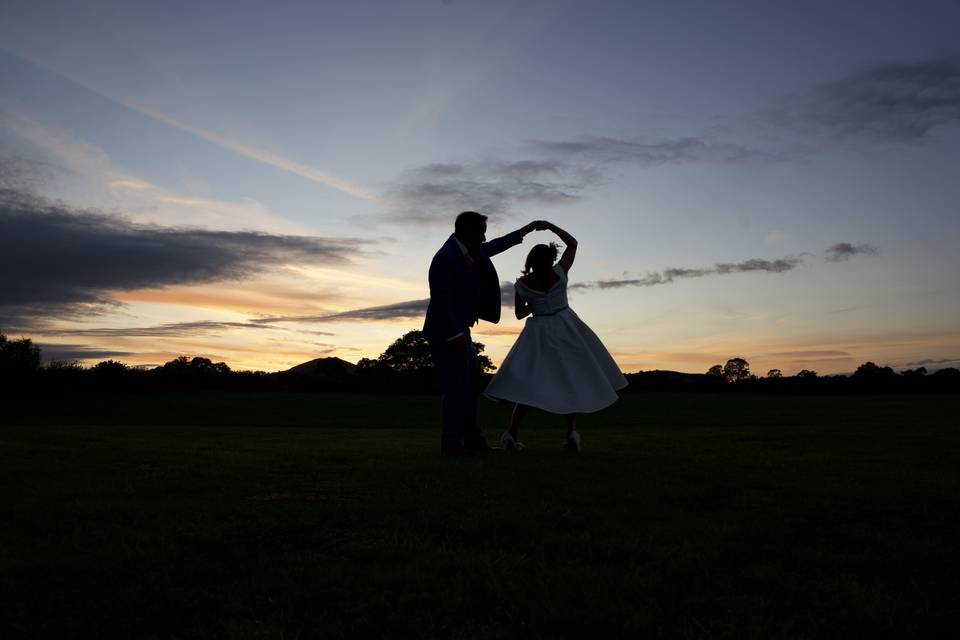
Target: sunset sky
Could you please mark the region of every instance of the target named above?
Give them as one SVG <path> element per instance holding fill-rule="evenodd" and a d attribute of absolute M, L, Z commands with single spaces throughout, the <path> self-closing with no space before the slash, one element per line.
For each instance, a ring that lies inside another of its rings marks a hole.
<path fill-rule="evenodd" d="M 625 371 L 664 369 L 699 372 L 735 356 L 746 358 L 754 371 L 848 373 L 867 360 L 899 368 L 960 366 L 960 3 L 945 2 L 659 2 L 440 0 L 312 2 L 54 2 L 13 0 L 0 4 L 0 334 L 34 339 L 48 359 L 160 364 L 179 355 L 204 356 L 239 369 L 279 370 L 320 356 L 374 357 L 403 332 L 421 328 L 430 258 L 452 231 L 454 215 L 470 208 L 490 215 L 488 238 L 507 233 L 534 219 L 550 219 L 579 238 L 579 254 L 571 275 L 570 305 L 598 334 Z M 474 335 L 499 363 L 522 326 L 506 305 L 500 325 L 479 324 Z M 553 238 L 541 231 L 493 260 L 505 284 L 517 278 L 529 247 Z"/>

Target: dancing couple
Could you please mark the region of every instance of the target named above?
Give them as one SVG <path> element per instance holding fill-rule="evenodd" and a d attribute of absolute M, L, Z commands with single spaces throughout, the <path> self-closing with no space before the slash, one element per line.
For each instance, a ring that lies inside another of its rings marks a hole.
<path fill-rule="evenodd" d="M 524 447 L 517 437 L 522 420 L 532 407 L 563 416 L 567 427 L 566 449 L 575 453 L 581 450 L 581 437 L 576 427 L 576 415 L 604 409 L 618 399 L 616 392 L 628 383 L 601 341 L 567 304 L 567 280 L 577 252 L 577 241 L 568 232 L 547 221 L 535 221 L 502 237 L 486 241 L 486 216 L 469 210 L 457 216 L 454 232 L 433 258 L 429 271 L 430 300 L 423 329 L 443 388 L 441 445 L 440 450 L 443 455 L 467 455 L 492 451 L 481 430 L 477 418 L 477 387 L 481 372 L 469 329 L 481 319 L 494 323 L 499 322 L 501 302 L 500 281 L 490 258 L 523 242 L 524 236 L 533 231 L 552 231 L 566 246 L 558 261 L 557 244 L 536 244 L 528 254 L 522 276 L 515 282 L 515 312 L 518 319 L 529 316 L 523 329 L 484 393 L 491 398 L 515 403 L 510 423 L 500 438 L 500 446 L 507 451 L 521 451 Z"/>

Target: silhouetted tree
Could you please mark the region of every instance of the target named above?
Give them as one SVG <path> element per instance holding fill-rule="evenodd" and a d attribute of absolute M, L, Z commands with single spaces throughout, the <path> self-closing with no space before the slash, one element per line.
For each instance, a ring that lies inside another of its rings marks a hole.
<path fill-rule="evenodd" d="M 429 344 L 421 331 L 414 330 L 405 334 L 392 343 L 378 358 L 377 362 L 397 372 L 416 372 L 430 370 L 433 366 Z M 493 371 L 495 367 L 489 357 L 481 354 L 485 348 L 482 343 L 474 342 L 474 346 L 477 352 L 480 366 L 482 371 Z M 364 366 L 369 366 L 366 362 Z"/>
<path fill-rule="evenodd" d="M 55 360 L 47 363 L 40 373 L 42 388 L 43 392 L 64 391 L 75 391 L 82 388 L 87 372 L 78 361 L 69 361 Z"/>
<path fill-rule="evenodd" d="M 736 382 L 743 380 L 750 379 L 752 376 L 749 370 L 749 364 L 744 358 L 731 358 L 723 368 L 723 377 L 728 382 Z"/>
<path fill-rule="evenodd" d="M 201 374 L 212 375 L 225 375 L 230 373 L 230 367 L 224 362 L 213 363 L 210 359 L 202 357 L 195 357 L 189 362 L 189 367 L 193 370 Z"/>
<path fill-rule="evenodd" d="M 159 368 L 170 373 L 185 372 L 190 369 L 190 359 L 186 356 L 180 356 L 172 360 L 165 363 Z"/>
<path fill-rule="evenodd" d="M 711 376 L 722 377 L 723 375 L 723 368 L 721 364 L 716 364 L 709 368 L 706 374 Z"/>
<path fill-rule="evenodd" d="M 872 362 L 866 362 L 858 367 L 856 371 L 853 375 L 853 379 L 886 379 L 891 378 L 896 375 L 892 368 L 888 366 L 881 367 Z"/>
<path fill-rule="evenodd" d="M 816 378 L 818 374 L 816 371 L 805 369 L 803 369 L 796 374 L 797 378 L 809 379 Z"/>
<path fill-rule="evenodd" d="M 378 363 L 384 365 L 397 372 L 406 372 L 423 371 L 429 369 L 433 366 L 428 342 L 421 331 L 414 330 L 406 333 L 391 344 L 378 358 Z"/>
<path fill-rule="evenodd" d="M 769 370 L 766 376 L 768 378 L 782 378 L 782 370 L 775 368 Z"/>
<path fill-rule="evenodd" d="M 17 382 L 22 382 L 25 377 L 32 377 L 41 367 L 40 349 L 28 338 L 23 338 L 16 340 L 8 340 L 4 335 L 0 333 L 0 378 L 7 379 Z"/>
<path fill-rule="evenodd" d="M 90 379 L 95 388 L 107 391 L 124 390 L 131 381 L 128 377 L 129 367 L 123 363 L 112 359 L 100 362 L 90 368 Z"/>
<path fill-rule="evenodd" d="M 366 358 L 362 358 L 356 363 L 356 367 L 358 371 L 362 371 L 372 369 L 378 366 L 381 363 L 376 359 Z"/>
<path fill-rule="evenodd" d="M 927 369 L 922 366 L 916 369 L 907 369 L 902 371 L 901 374 L 904 378 L 917 379 L 925 377 L 927 373 Z"/>
<path fill-rule="evenodd" d="M 128 367 L 125 363 L 112 360 L 101 361 L 91 368 L 91 371 L 102 374 L 104 373 L 117 374 L 117 373 L 121 374 L 127 371 Z"/>
<path fill-rule="evenodd" d="M 478 342 L 473 342 L 475 348 L 477 353 L 477 357 L 480 368 L 482 372 L 490 372 L 496 369 L 489 357 L 482 352 L 485 350 L 485 345 Z"/>
<path fill-rule="evenodd" d="M 947 385 L 954 385 L 954 389 L 960 386 L 960 371 L 956 368 L 950 367 L 938 370 L 929 376 L 929 379 L 933 380 L 936 384 Z"/>

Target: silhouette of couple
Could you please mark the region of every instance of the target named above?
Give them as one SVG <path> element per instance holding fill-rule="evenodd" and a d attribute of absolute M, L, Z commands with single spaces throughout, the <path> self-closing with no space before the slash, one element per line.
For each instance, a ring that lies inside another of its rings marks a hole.
<path fill-rule="evenodd" d="M 578 242 L 568 233 L 548 221 L 534 221 L 513 232 L 487 242 L 486 237 L 486 216 L 469 210 L 456 217 L 455 231 L 434 257 L 429 268 L 430 300 L 423 329 L 443 388 L 441 454 L 464 455 L 494 451 L 483 435 L 477 417 L 477 388 L 481 372 L 469 329 L 481 319 L 498 324 L 501 312 L 500 281 L 490 258 L 522 243 L 524 236 L 533 231 L 552 231 L 567 245 L 559 261 L 557 244 L 536 244 L 529 252 L 522 275 L 515 283 L 515 312 L 518 319 L 531 316 L 484 393 L 492 399 L 515 403 L 509 426 L 499 438 L 502 450 L 519 451 L 525 447 L 518 439 L 519 425 L 531 407 L 564 416 L 567 428 L 566 449 L 575 453 L 581 450 L 581 438 L 575 424 L 577 414 L 597 411 L 613 403 L 627 382 L 603 344 L 567 304 L 567 275 L 574 261 Z"/>

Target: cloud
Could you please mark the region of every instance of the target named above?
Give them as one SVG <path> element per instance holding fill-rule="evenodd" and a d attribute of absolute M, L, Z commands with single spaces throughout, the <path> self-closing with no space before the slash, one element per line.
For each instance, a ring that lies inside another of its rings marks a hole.
<path fill-rule="evenodd" d="M 53 314 L 86 315 L 117 305 L 110 292 L 165 286 L 239 280 L 287 262 L 348 263 L 365 242 L 355 239 L 279 235 L 248 231 L 224 231 L 136 224 L 123 217 L 92 211 L 74 211 L 17 190 L 0 189 L 0 320 L 8 321 Z"/>
<path fill-rule="evenodd" d="M 507 281 L 501 281 L 500 291 L 501 297 L 501 303 L 510 305 L 514 304 L 515 294 L 515 287 L 513 282 Z"/>
<path fill-rule="evenodd" d="M 464 210 L 477 210 L 492 216 L 512 214 L 517 205 L 533 205 L 548 206 L 574 203 L 580 200 L 582 190 L 595 181 L 596 177 L 592 172 L 581 170 L 560 161 L 547 159 L 525 159 L 521 160 L 487 160 L 468 164 L 454 163 L 434 163 L 421 166 L 406 173 L 387 193 L 393 209 L 390 217 L 407 222 L 432 223 L 439 222 L 448 223 L 452 215 Z"/>
<path fill-rule="evenodd" d="M 777 103 L 766 113 L 764 119 L 775 126 L 834 139 L 858 138 L 876 141 L 914 142 L 929 138 L 932 131 L 939 127 L 960 122 L 960 55 L 918 62 L 881 64 L 860 70 L 844 78 L 820 84 L 807 94 L 787 97 Z"/>
<path fill-rule="evenodd" d="M 913 362 L 909 362 L 904 366 L 919 366 L 934 365 L 947 364 L 960 363 L 960 358 L 946 358 L 942 359 L 925 359 Z"/>
<path fill-rule="evenodd" d="M 717 163 L 732 163 L 771 158 L 769 153 L 737 143 L 715 140 L 699 136 L 690 136 L 657 140 L 627 139 L 604 136 L 590 136 L 571 141 L 531 140 L 530 145 L 544 153 L 605 163 L 628 163 L 644 167 L 712 162 Z"/>
<path fill-rule="evenodd" d="M 713 268 L 672 268 L 659 272 L 652 272 L 636 278 L 606 279 L 571 284 L 568 288 L 572 290 L 609 289 L 652 286 L 672 283 L 676 280 L 698 278 L 707 276 L 751 272 L 782 273 L 791 271 L 803 263 L 801 258 L 792 256 L 773 260 L 761 259 L 750 259 L 735 263 L 717 263 Z M 372 307 L 361 308 L 330 314 L 295 316 L 278 316 L 255 319 L 253 323 L 304 322 L 324 322 L 350 320 L 386 320 L 419 318 L 425 314 L 429 299 L 419 299 Z M 513 305 L 515 291 L 513 281 L 500 281 L 501 304 Z"/>
<path fill-rule="evenodd" d="M 49 164 L 37 160 L 18 157 L 0 156 L 0 189 L 23 191 L 32 191 L 37 189 L 49 182 L 51 178 L 51 168 Z"/>
<path fill-rule="evenodd" d="M 44 362 L 61 361 L 71 362 L 78 360 L 109 358 L 136 355 L 135 352 L 104 349 L 75 344 L 53 344 L 35 343 L 41 350 L 41 356 Z"/>
<path fill-rule="evenodd" d="M 334 322 L 354 320 L 359 321 L 377 321 L 399 319 L 421 318 L 425 315 L 429 299 L 419 299 L 378 306 L 361 308 L 329 314 L 296 316 L 275 316 L 251 320 L 256 323 L 307 322 Z"/>
<path fill-rule="evenodd" d="M 793 351 L 777 352 L 766 354 L 770 357 L 799 358 L 819 358 L 848 357 L 853 356 L 849 352 L 836 350 L 810 350 L 808 351 Z"/>
<path fill-rule="evenodd" d="M 871 245 L 865 244 L 855 246 L 849 243 L 843 242 L 836 244 L 825 250 L 825 259 L 830 262 L 838 262 L 845 261 L 856 255 L 877 255 L 880 251 Z"/>
<path fill-rule="evenodd" d="M 727 275 L 733 273 L 760 271 L 771 273 L 782 273 L 792 270 L 802 262 L 801 258 L 790 257 L 776 260 L 752 259 L 737 263 L 718 263 L 712 268 L 674 268 L 659 272 L 652 272 L 637 278 L 609 279 L 571 284 L 569 289 L 604 289 L 628 287 L 642 287 L 668 284 L 681 279 L 698 278 L 710 275 Z"/>
<path fill-rule="evenodd" d="M 611 165 L 626 165 L 644 168 L 710 163 L 725 164 L 786 161 L 809 155 L 810 150 L 770 140 L 767 129 L 772 125 L 780 132 L 794 132 L 837 139 L 855 136 L 900 141 L 923 139 L 937 126 L 960 121 L 960 56 L 918 63 L 877 65 L 836 81 L 821 84 L 805 95 L 786 97 L 751 119 L 751 126 L 734 134 L 709 133 L 661 138 L 595 135 L 563 140 L 529 139 L 524 146 L 529 158 L 490 160 L 472 163 L 432 163 L 410 171 L 387 193 L 393 219 L 417 223 L 447 222 L 452 214 L 469 208 L 495 215 L 509 215 L 519 205 L 552 206 L 579 202 L 586 188 L 604 181 Z M 783 232 L 773 231 L 767 239 L 769 245 L 782 242 Z M 745 141 L 765 139 L 763 146 Z"/>
<path fill-rule="evenodd" d="M 279 327 L 273 327 L 255 322 L 192 321 L 188 322 L 167 323 L 153 326 L 139 327 L 115 327 L 76 329 L 38 329 L 33 332 L 38 334 L 102 337 L 189 337 L 203 335 L 212 335 L 236 328 L 255 329 L 279 329 Z"/>
<path fill-rule="evenodd" d="M 305 179 L 331 187 L 356 198 L 382 204 L 383 200 L 379 195 L 353 182 L 325 172 L 308 165 L 288 159 L 280 155 L 176 119 L 155 109 L 131 100 L 121 100 L 107 96 L 145 115 L 245 157 L 282 170 Z"/>
<path fill-rule="evenodd" d="M 734 263 L 717 263 L 711 268 L 674 268 L 659 272 L 651 272 L 636 278 L 607 279 L 571 284 L 569 289 L 604 289 L 628 287 L 642 287 L 669 284 L 681 279 L 698 278 L 713 275 L 725 275 L 749 272 L 785 273 L 793 270 L 803 262 L 802 257 L 791 256 L 774 260 L 760 259 L 750 259 Z M 843 261 L 856 254 L 877 254 L 878 250 L 870 245 L 862 245 L 855 247 L 848 243 L 838 243 L 826 250 L 827 260 L 833 262 Z"/>
<path fill-rule="evenodd" d="M 20 42 L 20 46 L 5 42 L 4 50 L 40 68 L 69 80 L 100 96 L 203 140 L 247 158 L 332 188 L 356 198 L 382 204 L 382 200 L 379 195 L 360 185 L 346 179 L 322 171 L 304 163 L 298 162 L 262 148 L 181 120 L 143 102 L 106 87 L 99 69 L 93 74 L 76 73 L 75 60 L 57 60 L 46 51 L 32 49 L 30 45 Z"/>
<path fill-rule="evenodd" d="M 418 299 L 371 307 L 367 307 L 329 314 L 294 316 L 276 316 L 253 319 L 252 323 L 267 323 L 272 324 L 286 322 L 336 322 L 353 320 L 358 321 L 380 321 L 406 319 L 423 318 L 429 303 L 429 299 Z M 512 282 L 501 281 L 501 300 L 503 304 L 513 304 L 514 296 L 514 286 Z"/>
<path fill-rule="evenodd" d="M 825 314 L 829 315 L 833 315 L 847 313 L 867 309 L 872 307 L 872 305 L 861 305 L 857 306 L 841 308 L 824 312 Z"/>
<path fill-rule="evenodd" d="M 792 270 L 801 262 L 801 258 L 791 257 L 772 261 L 763 259 L 752 259 L 737 263 L 720 263 L 716 265 L 716 273 L 721 274 L 735 273 L 757 271 L 761 271 L 773 273 L 781 273 Z"/>
<path fill-rule="evenodd" d="M 50 193 L 77 176 L 83 180 L 82 191 L 96 203 L 106 202 L 120 204 L 128 217 L 141 222 L 154 222 L 166 225 L 186 224 L 238 230 L 258 229 L 271 232 L 302 233 L 305 227 L 272 214 L 262 203 L 250 198 L 228 201 L 181 194 L 123 172 L 117 168 L 104 150 L 67 131 L 38 121 L 34 117 L 0 105 L 0 146 L 9 139 L 11 153 L 15 149 L 18 156 L 0 159 L 0 185 L 25 191 Z"/>

